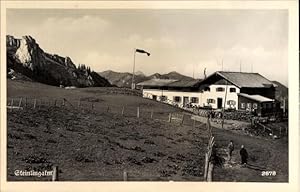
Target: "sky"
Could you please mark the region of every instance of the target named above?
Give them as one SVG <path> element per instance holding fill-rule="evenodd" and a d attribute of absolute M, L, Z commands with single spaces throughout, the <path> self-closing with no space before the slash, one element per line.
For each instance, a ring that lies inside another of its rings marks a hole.
<path fill-rule="evenodd" d="M 70 57 L 75 64 L 85 64 L 91 67 L 96 72 L 111 70 L 121 72 L 132 72 L 135 48 L 143 49 L 151 53 L 149 57 L 145 54 L 136 53 L 136 71 L 141 71 L 148 76 L 154 73 L 167 73 L 173 71 L 196 78 L 204 78 L 203 72 L 205 67 L 208 75 L 220 70 L 229 71 L 256 72 L 271 80 L 276 80 L 288 86 L 288 12 L 284 10 L 207 10 L 203 9 L 189 10 L 170 10 L 166 9 L 154 10 L 145 9 L 135 10 L 81 10 L 43 9 L 8 9 L 7 14 L 7 34 L 20 38 L 25 35 L 31 35 L 46 52 Z"/>

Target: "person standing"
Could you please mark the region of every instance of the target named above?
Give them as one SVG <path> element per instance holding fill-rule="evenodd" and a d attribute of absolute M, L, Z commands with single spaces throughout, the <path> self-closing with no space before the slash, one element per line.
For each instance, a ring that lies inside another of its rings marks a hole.
<path fill-rule="evenodd" d="M 247 151 L 244 147 L 244 145 L 241 145 L 240 155 L 241 157 L 241 163 L 242 165 L 246 165 L 247 163 L 248 155 Z"/>
<path fill-rule="evenodd" d="M 227 147 L 228 153 L 228 161 L 230 162 L 232 157 L 232 153 L 234 150 L 234 145 L 232 140 L 230 140 L 230 142 Z"/>

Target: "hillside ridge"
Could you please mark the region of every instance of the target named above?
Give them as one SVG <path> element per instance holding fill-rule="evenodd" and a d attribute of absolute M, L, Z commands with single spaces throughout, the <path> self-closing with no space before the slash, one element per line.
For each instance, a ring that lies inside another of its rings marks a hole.
<path fill-rule="evenodd" d="M 7 34 L 6 40 L 7 50 L 7 64 L 8 78 L 15 79 L 31 79 L 31 80 L 50 85 L 59 86 L 61 85 L 65 86 L 88 87 L 102 87 L 111 86 L 111 84 L 104 78 L 95 72 L 89 67 L 83 64 L 76 66 L 70 57 L 65 57 L 55 54 L 51 54 L 44 51 L 39 45 L 33 37 L 29 36 L 24 36 L 19 39 Z"/>

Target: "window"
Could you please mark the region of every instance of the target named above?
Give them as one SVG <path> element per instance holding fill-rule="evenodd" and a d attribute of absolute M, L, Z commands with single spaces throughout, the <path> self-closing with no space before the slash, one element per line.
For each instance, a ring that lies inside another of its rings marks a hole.
<path fill-rule="evenodd" d="M 245 109 L 245 103 L 241 103 L 241 109 Z"/>
<path fill-rule="evenodd" d="M 191 103 L 199 103 L 199 98 L 197 97 L 191 97 Z"/>
<path fill-rule="evenodd" d="M 218 92 L 224 92 L 225 89 L 222 87 L 217 87 L 216 90 Z"/>
<path fill-rule="evenodd" d="M 267 108 L 272 108 L 272 103 L 267 103 Z"/>
<path fill-rule="evenodd" d="M 258 109 L 258 104 L 257 103 L 253 103 L 253 109 Z"/>
<path fill-rule="evenodd" d="M 210 92 L 210 87 L 206 87 L 205 86 L 204 91 Z"/>
<path fill-rule="evenodd" d="M 161 96 L 160 99 L 162 101 L 166 101 L 167 100 L 167 96 Z"/>
<path fill-rule="evenodd" d="M 236 101 L 232 100 L 228 100 L 227 103 L 227 105 L 236 105 Z"/>
<path fill-rule="evenodd" d="M 247 109 L 251 109 L 251 105 L 252 107 L 251 103 L 247 103 Z"/>
<path fill-rule="evenodd" d="M 236 88 L 230 88 L 230 92 L 236 92 Z"/>
<path fill-rule="evenodd" d="M 177 96 L 174 96 L 173 98 L 174 102 L 180 102 L 181 101 L 181 97 Z"/>
<path fill-rule="evenodd" d="M 263 104 L 264 108 L 269 108 L 269 104 L 267 103 L 265 103 Z"/>
<path fill-rule="evenodd" d="M 215 100 L 213 99 L 207 99 L 207 103 L 210 104 L 211 103 L 215 103 Z"/>

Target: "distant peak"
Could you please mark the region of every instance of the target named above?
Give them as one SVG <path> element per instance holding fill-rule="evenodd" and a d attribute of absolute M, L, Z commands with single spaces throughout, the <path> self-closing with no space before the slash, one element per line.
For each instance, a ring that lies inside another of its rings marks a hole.
<path fill-rule="evenodd" d="M 135 71 L 135 75 L 145 76 L 146 75 L 142 72 L 141 71 L 137 71 L 136 73 Z"/>
<path fill-rule="evenodd" d="M 179 74 L 179 73 L 175 71 L 172 71 L 167 74 Z"/>

